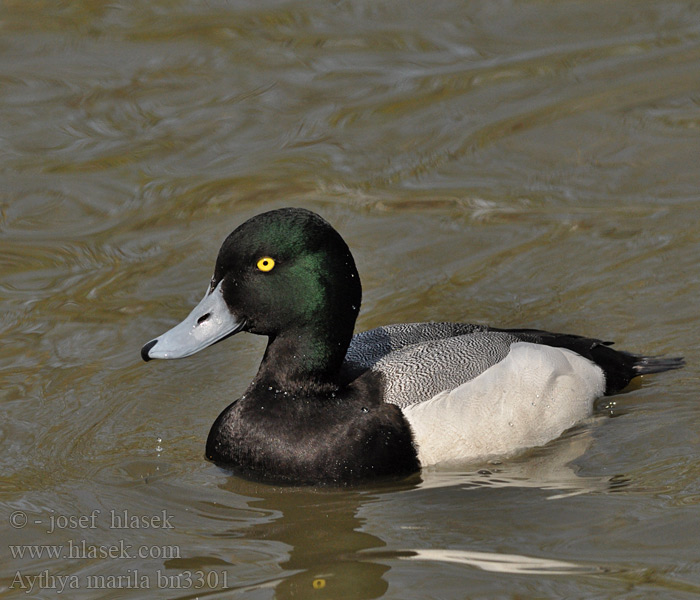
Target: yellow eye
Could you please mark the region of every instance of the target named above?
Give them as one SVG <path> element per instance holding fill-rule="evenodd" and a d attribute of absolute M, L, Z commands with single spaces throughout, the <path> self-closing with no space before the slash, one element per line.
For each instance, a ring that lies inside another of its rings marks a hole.
<path fill-rule="evenodd" d="M 275 265 L 275 260 L 270 257 L 262 257 L 257 263 L 257 267 L 260 271 L 267 272 L 273 269 Z"/>

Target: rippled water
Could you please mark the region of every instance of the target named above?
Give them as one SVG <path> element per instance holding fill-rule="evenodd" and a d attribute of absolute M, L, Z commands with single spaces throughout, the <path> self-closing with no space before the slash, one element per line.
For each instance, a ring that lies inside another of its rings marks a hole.
<path fill-rule="evenodd" d="M 695 2 L 366 2 L 117 2 L 4 2 L 0 8 L 0 392 L 0 598 L 50 598 L 62 593 L 71 598 L 213 597 L 292 598 L 585 598 L 696 597 L 700 592 L 698 329 L 700 230 L 700 9 Z M 366 292 L 358 329 L 399 321 L 450 319 L 562 330 L 615 339 L 620 347 L 645 353 L 686 355 L 687 369 L 646 380 L 559 441 L 502 463 L 426 471 L 409 481 L 347 491 L 276 488 L 241 481 L 203 460 L 204 441 L 213 419 L 254 375 L 265 341 L 243 334 L 185 361 L 145 365 L 138 356 L 141 345 L 181 319 L 206 287 L 220 242 L 237 224 L 261 210 L 295 204 L 319 211 L 339 229 L 353 249 Z"/>

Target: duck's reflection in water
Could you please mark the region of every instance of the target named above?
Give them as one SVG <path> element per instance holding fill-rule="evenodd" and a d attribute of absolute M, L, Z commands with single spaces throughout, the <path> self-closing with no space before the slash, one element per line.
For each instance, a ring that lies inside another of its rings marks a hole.
<path fill-rule="evenodd" d="M 492 553 L 460 548 L 410 547 L 390 548 L 382 533 L 390 526 L 391 532 L 385 537 L 395 539 L 407 515 L 425 502 L 420 495 L 436 493 L 441 488 L 464 492 L 465 508 L 473 503 L 469 500 L 469 491 L 478 489 L 482 500 L 488 488 L 533 488 L 552 491 L 543 500 L 555 500 L 578 494 L 609 491 L 623 484 L 619 479 L 606 477 L 579 477 L 572 463 L 586 451 L 593 439 L 590 429 L 581 428 L 545 447 L 511 459 L 496 460 L 468 469 L 457 465 L 426 471 L 407 479 L 364 488 L 315 488 L 277 487 L 249 482 L 232 476 L 223 487 L 229 491 L 254 498 L 249 503 L 250 508 L 263 511 L 270 517 L 244 530 L 241 536 L 246 539 L 282 542 L 288 549 L 288 558 L 278 564 L 284 571 L 277 577 L 247 588 L 275 587 L 275 598 L 327 598 L 366 599 L 382 597 L 389 587 L 386 575 L 393 564 L 407 560 L 452 562 L 484 570 L 528 574 L 563 574 L 596 572 L 599 567 L 559 560 L 511 553 Z M 424 526 L 437 529 L 444 526 L 439 516 L 426 514 Z M 437 530 L 432 538 L 442 538 Z"/>

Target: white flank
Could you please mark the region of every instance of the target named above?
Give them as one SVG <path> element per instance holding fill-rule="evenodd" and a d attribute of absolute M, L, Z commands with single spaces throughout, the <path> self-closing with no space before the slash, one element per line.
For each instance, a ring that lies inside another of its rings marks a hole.
<path fill-rule="evenodd" d="M 439 463 L 473 460 L 495 455 L 507 455 L 526 448 L 545 444 L 591 414 L 594 400 L 602 396 L 605 388 L 604 374 L 597 365 L 569 350 L 524 342 L 519 342 L 512 345 L 506 358 L 477 377 L 450 391 L 441 392 L 429 400 L 406 407 L 403 411 L 413 430 L 422 467 Z"/>

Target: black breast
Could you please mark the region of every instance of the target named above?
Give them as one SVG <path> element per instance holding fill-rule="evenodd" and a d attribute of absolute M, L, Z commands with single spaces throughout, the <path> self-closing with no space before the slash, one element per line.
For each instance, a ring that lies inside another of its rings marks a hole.
<path fill-rule="evenodd" d="M 410 427 L 399 408 L 381 401 L 376 379 L 362 377 L 340 393 L 310 398 L 272 390 L 251 391 L 224 410 L 213 425 L 208 438 L 206 450 L 207 458 L 247 478 L 274 483 L 317 484 L 351 484 L 380 477 L 408 475 L 420 469 Z"/>

